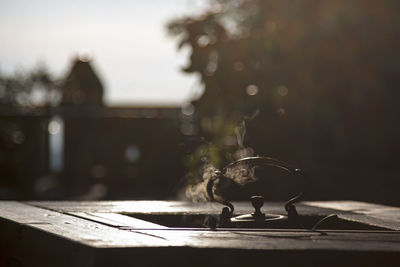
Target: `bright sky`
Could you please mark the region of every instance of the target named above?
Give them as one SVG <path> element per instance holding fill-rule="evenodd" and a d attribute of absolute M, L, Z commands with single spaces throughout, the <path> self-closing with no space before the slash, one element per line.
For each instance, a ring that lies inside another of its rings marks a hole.
<path fill-rule="evenodd" d="M 136 0 L 33 0 L 0 0 L 0 72 L 10 74 L 20 69 L 27 70 L 43 62 L 56 77 L 65 74 L 70 66 L 73 58 L 83 51 L 92 54 L 94 67 L 101 77 L 106 90 L 106 103 L 112 105 L 129 104 L 134 105 L 155 104 L 168 105 L 181 104 L 198 94 L 200 87 L 197 76 L 184 74 L 179 69 L 188 62 L 188 50 L 176 51 L 177 40 L 167 36 L 165 25 L 170 19 L 200 12 L 207 0 L 154 0 L 150 1 Z"/>

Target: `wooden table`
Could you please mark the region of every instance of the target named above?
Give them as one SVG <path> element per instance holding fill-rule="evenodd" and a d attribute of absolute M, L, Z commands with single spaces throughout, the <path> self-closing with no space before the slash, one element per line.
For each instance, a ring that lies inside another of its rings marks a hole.
<path fill-rule="evenodd" d="M 0 265 L 9 266 L 182 266 L 248 266 L 252 265 L 329 266 L 400 266 L 400 208 L 353 201 L 301 202 L 297 206 L 299 214 L 310 216 L 323 216 L 335 213 L 342 221 L 359 223 L 367 227 L 362 230 L 323 230 L 327 234 L 301 229 L 251 229 L 247 228 L 227 229 L 189 228 L 170 227 L 138 218 L 157 216 L 162 219 L 166 216 L 205 215 L 220 214 L 221 205 L 212 203 L 191 203 L 175 201 L 109 201 L 87 202 L 62 201 L 50 202 L 30 202 L 0 201 Z M 270 213 L 285 214 L 282 203 L 265 203 L 263 210 Z M 237 214 L 249 213 L 253 210 L 249 203 L 234 203 Z"/>

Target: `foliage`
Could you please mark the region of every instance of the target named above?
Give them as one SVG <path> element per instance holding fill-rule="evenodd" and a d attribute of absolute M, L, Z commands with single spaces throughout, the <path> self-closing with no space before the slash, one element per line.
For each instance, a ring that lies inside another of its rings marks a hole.
<path fill-rule="evenodd" d="M 399 55 L 400 39 L 399 2 L 391 0 L 378 1 L 310 0 L 303 1 L 243 0 L 239 1 L 211 0 L 209 8 L 200 15 L 173 20 L 168 26 L 169 32 L 179 40 L 179 47 L 187 46 L 191 47 L 190 64 L 184 68 L 184 72 L 200 74 L 205 90 L 202 97 L 194 102 L 199 135 L 210 141 L 201 144 L 191 157 L 198 160 L 206 157 L 218 167 L 229 159 L 233 149 L 224 147 L 224 137 L 234 136 L 235 125 L 258 110 L 261 114 L 248 124 L 254 125 L 250 132 L 263 140 L 251 140 L 251 145 L 264 153 L 282 156 L 286 159 L 303 160 L 313 154 L 311 161 L 331 159 L 346 161 L 356 158 L 361 165 L 364 158 L 391 161 L 391 153 L 387 148 L 397 141 L 396 133 L 391 128 L 399 111 L 397 102 L 400 96 Z M 200 163 L 194 165 L 191 158 L 190 168 L 198 167 Z M 343 159 L 343 154 L 347 154 L 347 159 Z M 219 121 L 224 123 L 209 123 Z"/>
<path fill-rule="evenodd" d="M 44 66 L 41 65 L 31 70 L 26 72 L 23 71 L 17 72 L 13 75 L 5 76 L 7 75 L 0 75 L 0 105 L 13 107 L 17 106 L 24 107 L 38 107 L 55 106 L 60 102 L 61 98 L 60 82 L 52 76 Z"/>

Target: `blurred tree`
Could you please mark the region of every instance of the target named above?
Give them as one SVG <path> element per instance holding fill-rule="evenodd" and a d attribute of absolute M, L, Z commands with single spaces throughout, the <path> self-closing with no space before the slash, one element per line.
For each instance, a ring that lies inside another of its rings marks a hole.
<path fill-rule="evenodd" d="M 39 65 L 39 66 L 27 72 L 18 72 L 13 75 L 0 75 L 0 106 L 17 107 L 29 107 L 33 108 L 38 107 L 55 106 L 59 104 L 61 98 L 60 81 L 52 77 L 52 76 L 44 65 Z"/>
<path fill-rule="evenodd" d="M 400 79 L 400 19 L 398 15 L 400 2 L 391 0 L 376 1 L 312 0 L 301 1 L 245 0 L 237 1 L 211 0 L 209 8 L 200 15 L 174 20 L 168 26 L 169 32 L 179 39 L 179 47 L 187 46 L 191 48 L 190 64 L 183 71 L 190 73 L 199 73 L 204 87 L 204 93 L 200 99 L 193 102 L 200 136 L 204 136 L 207 141 L 199 144 L 197 152 L 192 154 L 190 164 L 191 168 L 202 165 L 193 163 L 202 159 L 207 154 L 208 159 L 218 167 L 234 156 L 232 147 L 226 151 L 226 137 L 234 136 L 235 126 L 246 117 L 258 110 L 260 115 L 248 123 L 247 143 L 261 153 L 279 157 L 312 169 L 317 165 L 328 170 L 340 167 L 347 171 L 367 165 L 374 168 L 397 168 L 396 163 L 399 158 L 396 152 L 400 148 L 398 116 L 400 109 L 398 104 Z"/>
<path fill-rule="evenodd" d="M 40 65 L 28 71 L 21 71 L 17 72 L 13 75 L 0 75 L 0 199 L 7 199 L 30 198 L 33 196 L 35 180 L 48 174 L 48 126 L 49 118 L 53 113 L 51 107 L 58 105 L 61 99 L 61 93 L 60 84 L 58 80 L 52 77 L 44 65 Z"/>

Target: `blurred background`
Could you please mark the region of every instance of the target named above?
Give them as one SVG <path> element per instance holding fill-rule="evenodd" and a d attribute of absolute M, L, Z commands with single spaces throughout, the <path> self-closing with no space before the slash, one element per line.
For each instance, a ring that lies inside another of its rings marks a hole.
<path fill-rule="evenodd" d="M 371 1 L 314 0 L 296 1 L 219 0 L 129 1 L 15 1 L 1 0 L 0 9 L 0 199 L 200 199 L 204 191 L 194 186 L 208 179 L 203 172 L 213 166 L 218 169 L 242 157 L 259 155 L 277 158 L 306 171 L 310 177 L 305 198 L 309 200 L 348 199 L 400 205 L 400 122 L 400 90 L 400 17 L 400 2 L 393 0 Z M 233 191 L 236 199 L 245 199 L 252 194 L 262 194 L 269 200 L 285 200 L 298 190 L 299 182 L 274 169 L 261 167 L 256 169 L 258 180 Z"/>

